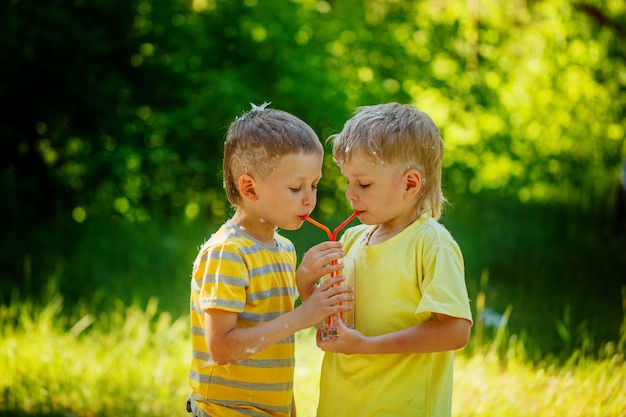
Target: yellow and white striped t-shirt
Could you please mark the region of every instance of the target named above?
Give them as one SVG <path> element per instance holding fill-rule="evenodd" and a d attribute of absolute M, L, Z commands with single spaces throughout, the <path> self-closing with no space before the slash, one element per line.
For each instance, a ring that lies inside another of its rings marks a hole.
<path fill-rule="evenodd" d="M 253 238 L 229 221 L 220 228 L 202 247 L 194 263 L 191 285 L 190 312 L 193 355 L 190 372 L 190 383 L 197 406 L 210 416 L 230 416 L 255 415 L 288 416 L 291 410 L 294 369 L 294 339 L 293 335 L 266 349 L 237 362 L 225 365 L 217 365 L 210 360 L 205 339 L 205 311 L 209 309 L 219 309 L 238 313 L 238 327 L 249 327 L 259 325 L 293 309 L 297 294 L 295 282 L 296 255 L 294 245 L 287 239 L 275 233 L 276 246 L 269 246 Z"/>

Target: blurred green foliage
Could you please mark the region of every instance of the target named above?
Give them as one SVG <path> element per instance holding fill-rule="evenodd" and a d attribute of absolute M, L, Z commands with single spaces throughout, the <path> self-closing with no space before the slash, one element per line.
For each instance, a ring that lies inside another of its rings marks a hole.
<path fill-rule="evenodd" d="M 224 134 L 231 120 L 254 104 L 267 101 L 308 121 L 323 141 L 338 131 L 358 106 L 391 101 L 412 103 L 431 115 L 442 131 L 446 147 L 444 172 L 445 192 L 454 205 L 448 220 L 461 233 L 473 230 L 464 244 L 471 275 L 480 276 L 482 267 L 495 267 L 498 275 L 513 270 L 528 278 L 547 264 L 514 257 L 532 236 L 536 244 L 581 236 L 576 224 L 545 225 L 556 217 L 534 213 L 529 222 L 510 222 L 509 213 L 523 214 L 526 207 L 557 207 L 594 226 L 588 247 L 621 259 L 626 253 L 615 213 L 621 163 L 625 157 L 626 5 L 620 0 L 498 2 L 490 0 L 411 1 L 405 0 L 287 0 L 283 1 L 227 0 L 24 1 L 10 0 L 0 3 L 1 82 L 0 89 L 0 189 L 5 201 L 0 207 L 2 221 L 0 289 L 5 296 L 11 288 L 36 292 L 50 276 L 61 275 L 67 291 L 90 295 L 113 274 L 171 276 L 173 259 L 155 259 L 138 236 L 124 234 L 128 224 L 136 224 L 141 236 L 154 242 L 174 223 L 195 236 L 207 236 L 203 225 L 222 222 L 230 212 L 222 191 L 221 156 Z M 339 219 L 350 210 L 343 197 L 344 182 L 328 154 L 316 214 L 320 219 Z M 508 250 L 500 264 L 476 249 L 503 242 L 493 238 L 505 224 L 512 232 L 501 248 Z M 609 261 L 610 282 L 624 283 L 624 271 Z M 476 229 L 466 224 L 476 218 L 470 210 L 485 210 L 486 223 Z M 544 248 L 555 256 L 570 256 L 553 248 Z M 562 263 L 549 261 L 549 268 L 563 268 Z M 194 248 L 198 241 L 174 244 Z M 102 253 L 111 256 L 103 270 Z M 610 252 L 602 245 L 612 241 Z M 571 278 L 582 282 L 590 277 Z"/>

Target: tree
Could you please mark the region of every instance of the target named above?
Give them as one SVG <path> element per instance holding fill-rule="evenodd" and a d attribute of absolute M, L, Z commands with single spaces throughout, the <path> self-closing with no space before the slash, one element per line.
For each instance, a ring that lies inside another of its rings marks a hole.
<path fill-rule="evenodd" d="M 0 117 L 0 190 L 11 202 L 0 209 L 4 221 L 2 238 L 3 283 L 18 282 L 33 262 L 42 277 L 78 240 L 81 224 L 97 218 L 136 222 L 165 218 L 222 220 L 229 208 L 221 190 L 221 154 L 224 135 L 229 122 L 253 103 L 272 102 L 272 106 L 290 111 L 312 125 L 322 140 L 339 130 L 357 106 L 392 101 L 411 102 L 430 114 L 441 129 L 447 149 L 444 176 L 448 194 L 476 194 L 486 190 L 525 202 L 566 202 L 584 210 L 606 212 L 613 202 L 620 164 L 624 156 L 624 3 L 611 0 L 571 4 L 563 0 L 506 3 L 457 0 L 445 2 L 391 0 L 293 1 L 219 0 L 172 1 L 162 0 L 48 2 L 43 4 L 14 0 L 0 4 L 0 31 L 3 79 L 0 96 L 4 111 Z M 329 154 L 325 162 L 318 209 L 324 215 L 346 211 L 342 179 Z"/>

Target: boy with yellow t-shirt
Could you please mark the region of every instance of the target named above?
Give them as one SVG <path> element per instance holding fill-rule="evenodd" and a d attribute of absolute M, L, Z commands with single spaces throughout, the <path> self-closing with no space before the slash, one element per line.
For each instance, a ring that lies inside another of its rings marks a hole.
<path fill-rule="evenodd" d="M 429 116 L 412 106 L 392 103 L 362 108 L 333 139 L 333 155 L 348 183 L 346 196 L 363 224 L 347 230 L 341 239 L 345 256 L 355 259 L 357 281 L 355 289 L 355 329 L 349 329 L 338 318 L 333 321 L 340 334 L 337 340 L 318 340 L 318 345 L 326 352 L 322 363 L 318 417 L 396 417 L 400 416 L 445 417 L 451 415 L 452 377 L 454 352 L 468 343 L 472 319 L 464 276 L 463 258 L 459 247 L 450 234 L 438 221 L 442 207 L 441 176 L 443 145 L 439 131 Z M 315 283 L 311 280 L 302 286 L 302 298 L 315 289 Z"/>
<path fill-rule="evenodd" d="M 295 415 L 293 395 L 294 361 L 294 332 L 318 324 L 324 317 L 346 310 L 336 302 L 351 299 L 350 288 L 339 284 L 343 277 L 337 277 L 321 286 L 307 301 L 294 308 L 298 294 L 296 282 L 296 253 L 292 243 L 276 231 L 278 227 L 288 230 L 298 229 L 316 205 L 316 188 L 321 176 L 323 149 L 313 130 L 298 118 L 286 112 L 269 108 L 257 106 L 234 121 L 228 130 L 224 152 L 224 184 L 227 196 L 235 208 L 235 214 L 202 246 L 194 263 L 191 284 L 190 309 L 192 348 L 192 359 L 189 377 L 192 392 L 187 401 L 187 410 L 197 417 L 254 415 L 285 416 Z M 315 279 L 338 269 L 312 247 L 301 262 L 305 277 Z M 341 252 L 339 243 L 319 245 L 330 258 Z"/>

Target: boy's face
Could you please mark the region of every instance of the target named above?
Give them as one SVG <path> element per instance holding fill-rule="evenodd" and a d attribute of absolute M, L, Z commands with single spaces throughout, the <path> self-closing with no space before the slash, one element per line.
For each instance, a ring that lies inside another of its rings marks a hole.
<path fill-rule="evenodd" d="M 346 197 L 349 201 L 353 210 L 360 212 L 359 219 L 363 224 L 382 224 L 391 222 L 415 210 L 415 200 L 412 193 L 407 193 L 411 187 L 407 179 L 410 171 L 414 176 L 416 171 L 396 164 L 383 164 L 364 154 L 357 152 L 341 165 L 341 172 L 348 182 L 346 193 Z"/>
<path fill-rule="evenodd" d="M 287 230 L 295 230 L 302 226 L 305 217 L 311 213 L 315 207 L 317 196 L 317 186 L 321 178 L 321 172 L 323 160 L 322 155 L 307 153 L 283 155 L 275 168 L 266 179 L 257 181 L 255 187 L 255 191 L 258 197 L 254 210 L 256 211 L 258 216 L 271 225 Z"/>

